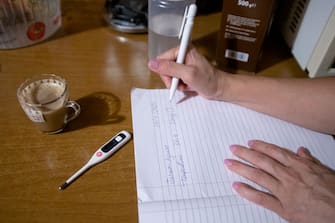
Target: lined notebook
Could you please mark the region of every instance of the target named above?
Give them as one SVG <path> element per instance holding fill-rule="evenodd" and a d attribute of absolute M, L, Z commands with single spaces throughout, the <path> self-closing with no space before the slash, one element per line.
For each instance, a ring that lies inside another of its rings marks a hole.
<path fill-rule="evenodd" d="M 222 161 L 227 158 L 236 158 L 230 153 L 229 145 L 234 144 L 246 145 L 249 139 L 260 139 L 295 151 L 300 145 L 310 149 L 313 154 L 330 167 L 335 169 L 335 142 L 331 136 L 315 132 L 236 105 L 217 101 L 210 101 L 197 96 L 186 96 L 180 92 L 176 92 L 173 101 L 169 101 L 169 92 L 165 89 L 148 90 L 144 89 L 133 89 L 131 93 L 133 128 L 135 150 L 136 178 L 138 202 L 139 223 L 146 223 L 156 222 L 165 223 L 195 223 L 199 222 L 218 223 L 245 223 L 249 222 L 262 223 L 287 222 L 274 213 L 250 202 L 238 196 L 233 190 L 231 184 L 235 181 L 241 181 L 249 183 L 259 189 L 262 188 L 227 170 Z"/>

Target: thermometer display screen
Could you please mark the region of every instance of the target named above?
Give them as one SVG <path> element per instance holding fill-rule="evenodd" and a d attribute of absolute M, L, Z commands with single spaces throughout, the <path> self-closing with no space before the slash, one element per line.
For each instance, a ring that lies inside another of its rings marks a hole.
<path fill-rule="evenodd" d="M 104 146 L 101 150 L 106 153 L 110 151 L 112 149 L 121 141 L 125 138 L 126 138 L 126 135 L 122 133 L 121 133 L 118 135 L 112 140 Z"/>

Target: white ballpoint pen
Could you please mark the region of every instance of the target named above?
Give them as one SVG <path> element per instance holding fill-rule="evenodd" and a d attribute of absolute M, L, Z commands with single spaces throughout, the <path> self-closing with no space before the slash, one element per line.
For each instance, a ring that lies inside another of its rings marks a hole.
<path fill-rule="evenodd" d="M 195 4 L 191 4 L 186 10 L 188 11 L 185 14 L 184 20 L 184 24 L 182 25 L 181 30 L 182 33 L 180 46 L 176 62 L 180 64 L 184 63 L 184 61 L 188 46 L 192 31 L 195 16 L 197 11 L 197 7 Z M 170 89 L 169 99 L 170 101 L 173 97 L 178 85 L 179 81 L 179 79 L 175 77 L 173 77 Z"/>

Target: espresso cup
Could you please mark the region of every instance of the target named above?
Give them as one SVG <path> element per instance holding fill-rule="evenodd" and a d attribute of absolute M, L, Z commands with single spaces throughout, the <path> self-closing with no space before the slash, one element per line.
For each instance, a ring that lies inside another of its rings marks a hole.
<path fill-rule="evenodd" d="M 20 85 L 17 91 L 18 100 L 22 108 L 29 118 L 41 131 L 49 134 L 53 134 L 61 132 L 69 122 L 77 117 L 80 113 L 80 106 L 77 102 L 69 100 L 67 80 L 59 76 L 52 74 L 42 74 L 33 77 L 27 80 Z"/>

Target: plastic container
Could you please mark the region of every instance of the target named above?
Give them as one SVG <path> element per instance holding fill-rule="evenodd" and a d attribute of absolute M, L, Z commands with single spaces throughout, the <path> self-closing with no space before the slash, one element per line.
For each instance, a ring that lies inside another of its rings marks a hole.
<path fill-rule="evenodd" d="M 178 46 L 179 42 L 178 35 L 181 27 L 186 6 L 196 2 L 193 0 L 149 0 L 148 5 L 148 55 L 149 59 L 154 58 L 161 53 L 171 48 Z"/>
<path fill-rule="evenodd" d="M 22 0 L 18 1 L 8 0 L 0 0 L 0 49 L 13 49 L 28 46 L 42 41 L 46 39 L 56 32 L 61 27 L 61 13 L 60 0 Z"/>

